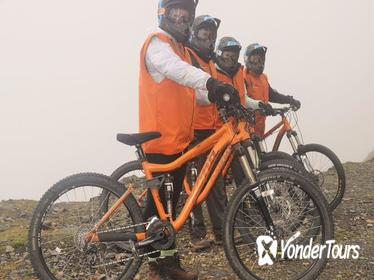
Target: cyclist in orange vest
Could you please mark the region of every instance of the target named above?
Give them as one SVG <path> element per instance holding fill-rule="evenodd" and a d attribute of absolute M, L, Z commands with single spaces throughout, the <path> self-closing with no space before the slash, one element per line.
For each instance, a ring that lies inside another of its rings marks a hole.
<path fill-rule="evenodd" d="M 184 46 L 190 36 L 190 28 L 194 20 L 197 1 L 191 0 L 160 0 L 158 10 L 159 28 L 148 36 L 142 48 L 140 58 L 139 95 L 139 132 L 159 131 L 161 136 L 142 145 L 148 161 L 154 163 L 168 163 L 173 161 L 181 155 L 193 138 L 193 123 L 195 100 L 195 94 L 203 95 L 196 99 L 207 99 L 211 102 L 224 102 L 223 95 L 230 94 L 230 102 L 238 103 L 239 98 L 237 92 L 231 85 L 225 84 L 213 78 L 207 73 L 191 65 L 191 58 Z M 184 271 L 180 266 L 174 244 L 170 250 L 163 251 L 159 254 L 149 256 L 149 272 L 148 279 L 157 280 L 162 279 L 162 275 L 167 275 L 170 279 L 187 280 L 197 279 L 197 274 Z M 172 172 L 174 188 L 173 202 L 174 209 L 180 193 L 185 172 L 185 166 Z M 145 218 L 149 219 L 158 214 L 150 192 L 148 192 L 147 203 L 144 213 Z M 160 198 L 166 210 L 166 200 L 163 185 L 160 189 Z M 147 251 L 154 251 L 151 247 Z M 161 174 L 153 174 L 157 176 Z"/>
<path fill-rule="evenodd" d="M 189 44 L 187 49 L 191 56 L 192 65 L 203 70 L 211 75 L 212 77 L 217 78 L 217 71 L 213 59 L 215 55 L 214 51 L 220 20 L 207 15 L 203 15 L 196 18 L 192 26 L 192 31 Z M 221 242 L 222 238 L 222 228 L 224 211 L 227 201 L 224 185 L 223 178 L 219 176 L 206 201 L 208 211 L 213 227 L 213 233 L 217 242 Z M 215 104 L 199 104 L 195 107 L 194 130 L 195 139 L 193 145 L 200 143 L 215 132 L 219 120 L 217 108 Z M 196 205 L 190 218 L 190 235 L 192 240 L 191 244 L 195 250 L 198 250 L 210 247 L 212 240 L 207 239 L 207 232 L 201 205 Z M 206 154 L 197 159 L 196 165 L 199 172 L 206 158 Z"/>
<path fill-rule="evenodd" d="M 241 45 L 235 38 L 231 37 L 224 37 L 220 39 L 217 47 L 216 56 L 216 66 L 218 75 L 217 78 L 221 81 L 232 84 L 239 92 L 241 104 L 246 107 L 252 109 L 263 109 L 268 111 L 268 105 L 260 101 L 252 99 L 246 92 L 245 82 L 244 77 L 244 68 L 239 62 L 239 57 L 241 49 Z M 244 175 L 241 168 L 239 161 L 236 159 L 234 159 L 231 165 L 231 169 L 236 185 L 240 186 L 244 178 Z"/>
<path fill-rule="evenodd" d="M 301 105 L 300 101 L 296 100 L 291 96 L 281 94 L 270 86 L 268 80 L 267 75 L 263 73 L 264 69 L 267 47 L 261 45 L 257 43 L 255 43 L 248 46 L 246 50 L 244 59 L 246 67 L 244 75 L 247 93 L 253 99 L 262 101 L 265 105 L 265 109 L 271 112 L 271 106 L 268 102 L 284 104 L 289 104 L 296 109 L 299 109 Z M 257 134 L 263 138 L 265 131 L 265 123 L 266 117 L 260 113 L 256 111 L 256 122 L 255 129 Z"/>
<path fill-rule="evenodd" d="M 241 45 L 235 38 L 231 37 L 224 37 L 220 39 L 217 47 L 216 54 L 215 62 L 217 70 L 217 79 L 223 82 L 225 82 L 233 85 L 239 93 L 241 103 L 244 105 L 246 102 L 245 93 L 245 89 L 243 75 L 243 67 L 238 61 L 241 49 Z"/>

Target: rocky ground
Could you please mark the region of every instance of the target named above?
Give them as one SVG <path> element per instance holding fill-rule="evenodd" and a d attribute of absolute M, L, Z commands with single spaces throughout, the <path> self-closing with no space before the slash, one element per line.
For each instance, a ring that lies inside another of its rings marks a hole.
<path fill-rule="evenodd" d="M 361 247 L 359 260 L 331 260 L 319 279 L 374 279 L 374 160 L 361 163 L 345 163 L 344 165 L 348 181 L 346 193 L 343 202 L 334 213 L 335 223 L 335 238 L 339 244 L 357 244 Z M 28 224 L 36 202 L 28 200 L 9 200 L 0 202 L 0 279 L 37 279 L 32 270 L 25 247 Z M 178 235 L 178 243 L 183 262 L 188 269 L 199 271 L 199 279 L 237 279 L 228 264 L 221 246 L 214 245 L 209 250 L 197 253 L 192 251 L 189 242 L 189 237 L 185 230 Z M 148 265 L 144 264 L 136 279 L 144 279 Z"/>

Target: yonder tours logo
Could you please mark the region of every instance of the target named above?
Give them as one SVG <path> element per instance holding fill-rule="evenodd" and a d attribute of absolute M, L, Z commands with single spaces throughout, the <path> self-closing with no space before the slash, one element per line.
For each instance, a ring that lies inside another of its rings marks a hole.
<path fill-rule="evenodd" d="M 270 236 L 264 235 L 258 236 L 256 241 L 258 256 L 258 266 L 269 265 L 273 265 L 276 258 L 279 257 L 282 259 L 314 259 L 321 258 L 325 251 L 327 250 L 327 258 L 340 259 L 358 259 L 360 247 L 359 245 L 348 245 L 336 244 L 336 240 L 330 240 L 326 241 L 326 244 L 313 244 L 313 238 L 311 238 L 307 244 L 292 244 L 293 241 L 300 236 L 299 232 L 286 241 L 282 240 L 277 240 Z"/>

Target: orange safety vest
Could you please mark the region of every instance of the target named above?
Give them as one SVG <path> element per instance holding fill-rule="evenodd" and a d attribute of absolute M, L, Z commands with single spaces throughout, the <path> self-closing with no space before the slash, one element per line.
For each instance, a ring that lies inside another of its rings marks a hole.
<path fill-rule="evenodd" d="M 217 109 L 215 104 L 204 105 L 200 105 L 196 104 L 195 110 L 194 123 L 193 125 L 195 130 L 217 129 L 216 128 L 218 118 L 218 114 Z M 214 62 L 211 60 L 207 62 L 200 58 L 198 54 L 193 49 L 187 48 L 187 49 L 192 56 L 198 64 L 199 68 L 211 75 L 213 78 L 217 78 L 217 71 L 215 67 Z M 193 62 L 192 65 L 197 66 Z"/>
<path fill-rule="evenodd" d="M 245 67 L 241 66 L 233 78 L 218 70 L 217 73 L 217 79 L 220 81 L 233 85 L 234 88 L 238 91 L 240 99 L 241 104 L 245 107 L 245 89 L 244 78 L 243 74 L 244 68 Z M 221 121 L 218 116 L 218 127 L 222 127 L 222 121 Z"/>
<path fill-rule="evenodd" d="M 149 35 L 142 48 L 140 56 L 139 98 L 139 132 L 159 131 L 162 137 L 150 141 L 141 145 L 146 153 L 157 153 L 171 155 L 179 153 L 183 151 L 193 139 L 193 121 L 195 101 L 195 94 L 193 89 L 186 87 L 166 78 L 159 83 L 153 80 L 146 67 L 145 58 L 147 49 L 153 37 L 156 36 L 161 40 L 168 43 L 179 57 L 186 62 L 191 64 L 190 56 L 183 46 L 165 34 L 156 32 Z"/>
<path fill-rule="evenodd" d="M 268 79 L 266 74 L 257 75 L 252 73 L 246 69 L 244 72 L 244 78 L 248 96 L 256 100 L 260 100 L 265 103 L 269 103 L 269 86 Z M 266 116 L 265 116 L 258 112 L 255 112 L 255 131 L 259 136 L 263 137 L 265 132 L 265 126 Z"/>

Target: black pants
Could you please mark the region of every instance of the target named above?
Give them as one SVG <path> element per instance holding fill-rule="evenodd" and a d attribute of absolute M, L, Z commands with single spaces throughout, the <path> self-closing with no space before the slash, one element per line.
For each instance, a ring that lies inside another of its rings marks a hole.
<path fill-rule="evenodd" d="M 238 158 L 236 157 L 234 157 L 234 159 L 231 164 L 231 169 L 236 186 L 236 187 L 240 187 L 243 182 L 244 184 L 245 176 L 242 169 L 241 165 Z"/>
<path fill-rule="evenodd" d="M 225 190 L 223 177 L 220 174 L 217 179 L 206 200 L 207 209 L 212 223 L 213 228 L 213 232 L 217 240 L 218 239 L 222 239 L 224 210 L 227 204 L 227 198 Z M 194 217 L 190 221 L 190 234 L 192 239 L 200 239 L 205 237 L 207 233 L 202 209 L 202 205 L 196 205 L 192 212 Z M 214 130 L 195 130 L 195 139 L 192 145 L 196 145 L 204 140 L 214 133 Z M 199 173 L 206 161 L 207 154 L 204 154 L 197 159 L 197 167 Z"/>
<path fill-rule="evenodd" d="M 173 179 L 173 186 L 174 188 L 172 202 L 173 200 L 173 209 L 175 209 L 177 204 L 180 193 L 182 189 L 183 180 L 186 172 L 186 167 L 182 165 L 182 167 L 171 172 L 169 172 Z M 166 164 L 172 162 L 182 155 L 182 153 L 173 155 L 155 154 L 146 154 L 146 157 L 149 162 L 152 163 Z M 147 201 L 145 209 L 143 214 L 145 219 L 147 219 L 153 216 L 158 216 L 157 208 L 156 207 L 150 190 L 148 190 L 147 195 Z M 166 212 L 167 207 L 167 203 L 166 199 L 165 188 L 166 187 L 162 186 L 159 191 L 160 198 L 162 203 Z M 156 177 L 161 175 L 164 173 L 154 173 L 153 176 Z M 174 249 L 176 247 L 174 243 L 170 249 Z M 148 247 L 147 250 L 152 251 L 152 247 Z M 155 255 L 151 257 L 156 257 Z"/>

